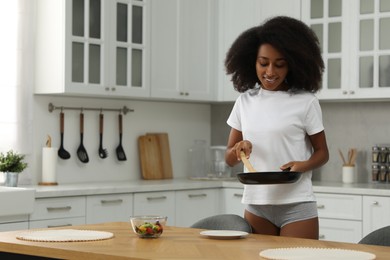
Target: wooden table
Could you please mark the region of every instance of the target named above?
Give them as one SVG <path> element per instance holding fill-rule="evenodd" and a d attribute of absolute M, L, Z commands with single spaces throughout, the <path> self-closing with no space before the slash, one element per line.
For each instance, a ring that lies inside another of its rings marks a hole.
<path fill-rule="evenodd" d="M 390 259 L 390 247 L 355 244 L 282 237 L 251 234 L 245 238 L 232 240 L 218 240 L 206 238 L 199 234 L 199 229 L 173 227 L 166 227 L 161 237 L 157 239 L 140 239 L 132 232 L 130 223 L 121 222 L 90 225 L 73 226 L 72 229 L 107 231 L 114 233 L 114 238 L 106 240 L 87 242 L 33 242 L 16 239 L 16 235 L 22 231 L 0 232 L 0 252 L 5 252 L 53 258 L 70 259 L 152 259 L 193 259 L 200 259 L 204 260 L 219 259 L 244 260 L 249 259 L 262 259 L 259 255 L 260 251 L 271 248 L 302 247 L 339 248 L 357 250 L 373 253 L 380 259 Z"/>

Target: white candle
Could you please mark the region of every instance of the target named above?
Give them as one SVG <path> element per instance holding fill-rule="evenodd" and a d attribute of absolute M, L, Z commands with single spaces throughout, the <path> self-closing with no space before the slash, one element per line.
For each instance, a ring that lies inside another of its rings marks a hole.
<path fill-rule="evenodd" d="M 59 149 L 52 147 L 43 147 L 42 154 L 42 182 L 45 183 L 56 183 L 56 178 L 57 158 L 57 150 Z"/>

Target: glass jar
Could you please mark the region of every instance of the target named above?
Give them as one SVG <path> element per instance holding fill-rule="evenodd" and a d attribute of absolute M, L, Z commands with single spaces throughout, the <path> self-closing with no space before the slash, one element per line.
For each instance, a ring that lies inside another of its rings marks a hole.
<path fill-rule="evenodd" d="M 373 164 L 372 167 L 372 179 L 370 179 L 374 182 L 377 182 L 379 178 L 379 165 L 375 164 Z"/>
<path fill-rule="evenodd" d="M 189 177 L 194 179 L 207 177 L 208 170 L 207 157 L 207 150 L 206 141 L 204 140 L 195 140 L 192 146 L 189 148 L 188 153 L 188 165 Z"/>
<path fill-rule="evenodd" d="M 379 158 L 379 147 L 377 146 L 373 146 L 372 149 L 372 162 L 374 163 L 378 163 L 379 159 L 378 156 Z"/>

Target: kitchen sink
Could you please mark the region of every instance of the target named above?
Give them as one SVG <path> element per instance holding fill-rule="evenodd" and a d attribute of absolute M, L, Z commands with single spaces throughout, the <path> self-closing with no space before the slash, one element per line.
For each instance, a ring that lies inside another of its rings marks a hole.
<path fill-rule="evenodd" d="M 0 186 L 0 217 L 5 216 L 9 216 L 24 215 L 31 214 L 33 211 L 35 199 L 35 189 L 30 188 L 16 187 L 10 187 Z"/>

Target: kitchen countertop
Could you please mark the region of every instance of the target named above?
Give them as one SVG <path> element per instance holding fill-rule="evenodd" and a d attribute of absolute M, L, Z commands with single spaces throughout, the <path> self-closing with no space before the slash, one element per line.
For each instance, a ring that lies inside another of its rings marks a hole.
<path fill-rule="evenodd" d="M 152 192 L 178 190 L 198 189 L 217 188 L 243 188 L 243 184 L 235 180 L 191 180 L 183 178 L 184 179 L 152 180 L 135 180 L 124 182 L 110 182 L 88 183 L 66 184 L 62 184 L 54 186 L 45 186 L 33 185 L 23 186 L 36 189 L 35 198 L 74 196 L 111 194 L 118 193 Z M 382 183 L 366 183 L 344 184 L 340 182 L 322 182 L 314 181 L 313 186 L 314 192 L 332 193 L 362 195 L 385 196 L 390 196 L 390 184 Z"/>

